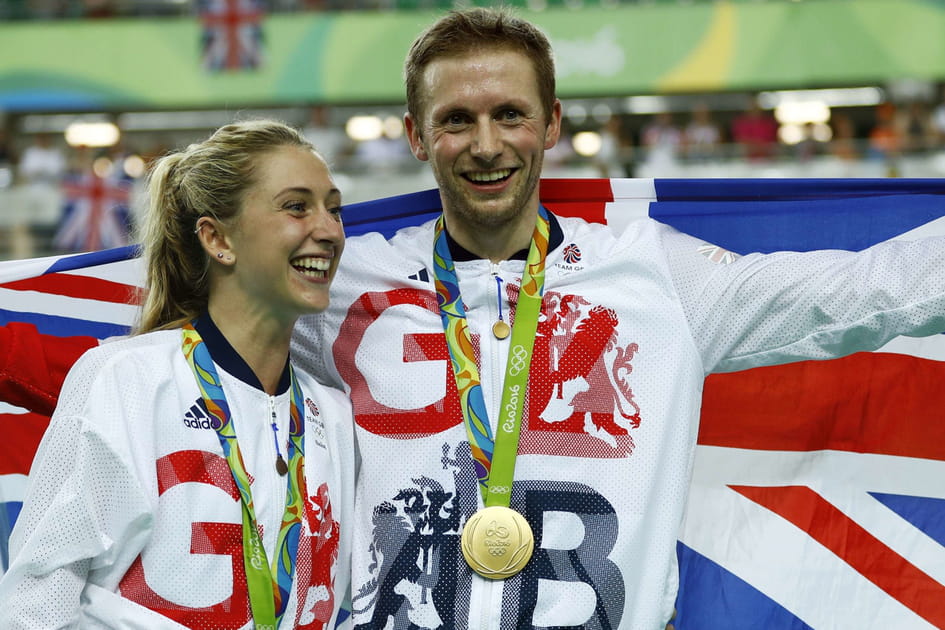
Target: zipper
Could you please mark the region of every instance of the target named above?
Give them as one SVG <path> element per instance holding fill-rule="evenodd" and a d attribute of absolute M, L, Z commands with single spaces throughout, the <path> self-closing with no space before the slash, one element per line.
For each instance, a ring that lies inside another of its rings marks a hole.
<path fill-rule="evenodd" d="M 497 298 L 496 302 L 497 306 L 493 314 L 498 318 L 503 316 L 503 312 L 501 308 L 502 290 L 502 285 L 504 281 L 500 275 L 501 270 L 498 264 L 493 262 L 491 265 L 491 274 L 496 285 Z"/>
<path fill-rule="evenodd" d="M 493 606 L 493 600 L 495 596 L 495 587 L 496 583 L 503 583 L 503 580 L 495 580 L 483 579 L 485 583 L 483 590 L 483 600 L 486 604 L 480 625 L 481 630 L 490 630 L 491 626 L 491 621 L 490 614 L 492 611 L 501 610 L 501 600 L 497 606 Z"/>
<path fill-rule="evenodd" d="M 491 429 L 494 437 L 497 431 L 499 407 L 501 403 L 502 389 L 504 381 L 504 370 L 502 358 L 502 340 L 497 338 L 491 329 L 484 332 L 490 341 L 491 355 L 491 383 L 492 399 L 487 406 Z M 503 309 L 503 288 L 504 281 L 499 274 L 501 270 L 497 263 L 492 263 L 492 277 L 495 284 L 495 290 L 496 298 L 493 302 L 494 306 L 490 306 L 489 312 L 492 322 L 496 322 L 504 316 L 508 320 L 506 313 L 509 309 Z"/>
<path fill-rule="evenodd" d="M 280 477 L 286 475 L 288 470 L 287 460 L 288 452 L 284 455 L 280 446 L 279 429 L 277 415 L 275 409 L 275 398 L 269 395 L 270 423 L 273 435 L 273 439 L 276 457 L 276 469 Z"/>
<path fill-rule="evenodd" d="M 493 436 L 496 434 L 505 374 L 504 363 L 503 341 L 508 340 L 498 339 L 491 329 L 486 333 L 490 340 L 492 363 L 491 367 L 492 377 L 492 403 L 488 408 L 492 410 L 489 415 Z M 504 580 L 476 579 L 474 585 L 477 581 L 480 585 L 481 606 L 479 626 L 480 630 L 493 630 L 493 612 L 501 609 L 501 598 Z M 503 321 L 511 326 L 508 304 L 504 301 L 504 279 L 500 276 L 501 269 L 499 265 L 491 262 L 495 294 L 494 306 L 489 307 L 493 322 Z M 498 596 L 500 601 L 495 603 L 497 585 L 499 590 Z M 494 628 L 499 628 L 497 623 Z"/>
<path fill-rule="evenodd" d="M 284 496 L 285 490 L 282 483 L 285 478 L 279 467 L 279 462 L 286 466 L 285 470 L 287 471 L 287 466 L 280 446 L 280 442 L 278 418 L 276 410 L 276 398 L 271 395 L 267 395 L 269 408 L 270 428 L 273 446 L 270 453 L 269 459 L 272 463 L 268 465 L 275 467 L 277 474 L 270 477 L 273 481 L 274 497 L 279 497 Z M 282 505 L 277 501 L 277 505 Z"/>

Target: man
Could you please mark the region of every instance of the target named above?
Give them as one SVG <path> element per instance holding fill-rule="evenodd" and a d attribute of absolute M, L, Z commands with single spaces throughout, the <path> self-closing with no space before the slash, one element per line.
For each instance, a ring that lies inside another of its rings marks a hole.
<path fill-rule="evenodd" d="M 388 241 L 376 233 L 350 239 L 327 313 L 301 321 L 294 337 L 294 354 L 319 374 L 330 374 L 353 398 L 361 457 L 353 563 L 353 620 L 355 628 L 662 628 L 672 615 L 677 583 L 674 546 L 686 500 L 704 377 L 710 373 L 811 358 L 820 359 L 878 347 L 897 334 L 926 335 L 945 330 L 945 248 L 941 241 L 881 245 L 861 255 L 846 252 L 705 256 L 706 244 L 651 220 L 637 221 L 615 236 L 608 227 L 548 215 L 537 196 L 543 155 L 558 140 L 561 118 L 549 42 L 535 27 L 501 10 L 474 9 L 444 16 L 416 40 L 406 60 L 408 140 L 415 157 L 430 163 L 440 188 L 443 219 L 400 231 Z"/>

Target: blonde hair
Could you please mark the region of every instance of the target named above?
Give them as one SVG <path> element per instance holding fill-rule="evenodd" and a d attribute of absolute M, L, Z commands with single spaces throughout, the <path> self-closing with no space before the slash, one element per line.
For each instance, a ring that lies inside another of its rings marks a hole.
<path fill-rule="evenodd" d="M 245 192 L 256 183 L 255 172 L 259 156 L 283 146 L 314 147 L 299 131 L 281 122 L 255 119 L 222 126 L 206 140 L 160 158 L 151 169 L 148 179 L 148 206 L 138 239 L 146 270 L 146 284 L 141 312 L 133 333 L 178 327 L 206 311 L 209 295 L 209 259 L 195 232 L 199 217 L 210 216 L 225 224 L 239 214 Z"/>

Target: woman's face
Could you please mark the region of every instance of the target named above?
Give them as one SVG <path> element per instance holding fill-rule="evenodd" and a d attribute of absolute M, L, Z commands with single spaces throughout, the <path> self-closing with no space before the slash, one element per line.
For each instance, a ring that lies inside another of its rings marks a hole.
<path fill-rule="evenodd" d="M 284 145 L 261 156 L 255 175 L 256 183 L 246 192 L 240 212 L 230 232 L 230 244 L 234 257 L 233 274 L 239 294 L 246 298 L 249 311 L 273 311 L 277 317 L 293 320 L 301 314 L 322 311 L 329 305 L 329 286 L 335 274 L 344 245 L 344 235 L 341 217 L 341 196 L 324 161 L 308 148 Z"/>

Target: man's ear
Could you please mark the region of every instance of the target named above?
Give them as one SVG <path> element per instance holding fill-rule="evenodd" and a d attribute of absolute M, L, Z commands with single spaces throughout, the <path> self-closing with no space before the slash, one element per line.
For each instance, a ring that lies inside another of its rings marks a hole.
<path fill-rule="evenodd" d="M 196 234 L 204 250 L 211 259 L 226 264 L 232 263 L 234 257 L 232 252 L 230 243 L 226 233 L 225 228 L 221 222 L 214 218 L 206 216 L 202 216 L 197 220 Z"/>
<path fill-rule="evenodd" d="M 555 146 L 560 137 L 562 113 L 562 107 L 559 99 L 555 99 L 548 124 L 546 127 L 544 149 L 548 150 Z"/>
<path fill-rule="evenodd" d="M 407 139 L 412 152 L 417 159 L 421 161 L 428 161 L 429 157 L 423 145 L 420 127 L 413 118 L 409 112 L 404 117 L 404 122 Z"/>

